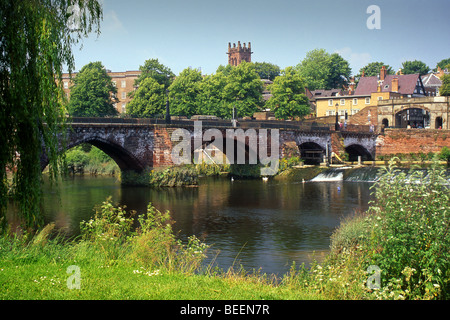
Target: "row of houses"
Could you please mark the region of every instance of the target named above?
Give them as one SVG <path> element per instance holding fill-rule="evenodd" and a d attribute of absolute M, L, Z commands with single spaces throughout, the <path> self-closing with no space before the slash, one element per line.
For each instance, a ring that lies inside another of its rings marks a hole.
<path fill-rule="evenodd" d="M 393 75 L 388 75 L 384 65 L 380 71 L 379 75 L 367 77 L 363 74 L 356 86 L 354 77 L 351 81 L 347 89 L 318 90 L 312 91 L 306 89 L 306 93 L 310 101 L 315 117 L 322 117 L 339 115 L 341 120 L 345 120 L 346 116 L 352 116 L 364 109 L 377 106 L 379 101 L 383 100 L 439 96 L 439 88 L 442 84 L 440 79 L 443 75 L 448 73 L 448 70 L 442 70 L 439 68 L 437 73 L 433 73 L 423 76 L 419 74 L 412 74 L 404 75 L 400 73 Z"/>

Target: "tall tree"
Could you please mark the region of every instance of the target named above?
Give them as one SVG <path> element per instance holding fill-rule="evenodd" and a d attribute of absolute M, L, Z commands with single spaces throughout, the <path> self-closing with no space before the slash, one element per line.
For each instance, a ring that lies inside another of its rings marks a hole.
<path fill-rule="evenodd" d="M 41 175 L 40 158 L 43 142 L 46 148 L 46 153 L 50 161 L 50 172 L 52 177 L 56 177 L 61 158 L 58 149 L 58 133 L 61 133 L 66 111 L 63 106 L 62 70 L 65 65 L 71 73 L 74 66 L 72 47 L 93 31 L 99 33 L 99 27 L 102 16 L 102 8 L 98 0 L 77 0 L 65 1 L 43 0 L 1 0 L 0 5 L 0 131 L 2 145 L 0 152 L 0 221 L 6 222 L 5 215 L 10 194 L 16 203 L 25 228 L 34 229 L 42 225 L 43 221 L 39 206 L 40 202 Z M 7 179 L 6 167 L 15 168 L 11 185 Z"/>
<path fill-rule="evenodd" d="M 276 117 L 281 119 L 285 119 L 298 117 L 302 118 L 310 113 L 309 101 L 305 94 L 305 88 L 303 80 L 298 73 L 292 67 L 288 67 L 282 71 L 282 74 L 274 79 L 274 83 L 269 87 L 272 94 L 272 96 L 266 104 L 266 106 L 273 110 Z"/>
<path fill-rule="evenodd" d="M 199 84 L 199 94 L 197 98 L 197 113 L 205 115 L 214 115 L 223 118 L 229 117 L 228 107 L 227 109 L 228 102 L 225 101 L 224 96 L 224 89 L 227 84 L 228 79 L 227 75 L 223 72 L 219 70 L 215 74 L 207 75 Z"/>
<path fill-rule="evenodd" d="M 145 79 L 149 77 L 153 78 L 155 80 L 160 84 L 164 85 L 164 88 L 167 89 L 171 84 L 175 76 L 175 75 L 170 68 L 162 64 L 156 59 L 150 59 L 145 61 L 143 65 L 139 68 L 141 72 L 140 76 L 136 79 L 135 84 L 138 85 Z"/>
<path fill-rule="evenodd" d="M 268 79 L 272 81 L 278 76 L 280 75 L 280 67 L 274 64 L 266 62 L 256 62 L 254 63 L 256 72 L 257 72 L 261 79 Z"/>
<path fill-rule="evenodd" d="M 387 65 L 382 62 L 372 62 L 360 69 L 359 74 L 357 77 L 359 77 L 362 75 L 363 71 L 366 77 L 379 75 L 380 71 L 384 65 L 385 67 L 388 75 L 392 75 L 395 73 L 392 68 L 391 66 Z"/>
<path fill-rule="evenodd" d="M 450 96 L 450 76 L 448 73 L 441 78 L 442 84 L 442 85 L 439 92 L 441 96 Z"/>
<path fill-rule="evenodd" d="M 170 113 L 173 115 L 187 116 L 189 117 L 198 113 L 197 107 L 198 105 L 197 101 L 200 89 L 200 84 L 202 80 L 202 75 L 200 71 L 189 68 L 182 71 L 169 88 L 170 106 Z"/>
<path fill-rule="evenodd" d="M 331 58 L 329 53 L 327 53 L 325 49 L 315 49 L 308 52 L 305 57 L 296 67 L 301 77 L 304 79 L 309 90 L 325 89 L 327 88 L 328 80 L 330 73 L 330 60 Z"/>
<path fill-rule="evenodd" d="M 406 61 L 402 63 L 402 73 L 405 74 L 415 74 L 419 73 L 421 75 L 425 75 L 429 73 L 430 69 L 424 62 L 417 60 L 413 60 L 415 61 Z"/>
<path fill-rule="evenodd" d="M 68 106 L 69 114 L 76 117 L 101 117 L 117 115 L 117 111 L 114 105 L 117 101 L 115 94 L 117 93 L 117 89 L 101 62 L 91 62 L 83 67 L 73 80 L 74 84 L 71 88 L 70 100 Z"/>
<path fill-rule="evenodd" d="M 329 76 L 327 80 L 327 85 L 326 89 L 338 89 L 342 88 L 347 85 L 351 76 L 352 71 L 348 62 L 337 53 L 333 53 L 330 57 Z"/>
<path fill-rule="evenodd" d="M 165 112 L 166 90 L 164 84 L 160 84 L 152 77 L 148 77 L 141 82 L 139 88 L 135 92 L 133 99 L 128 103 L 127 108 L 127 114 L 136 117 L 147 117 L 163 116 Z"/>
<path fill-rule="evenodd" d="M 351 73 L 351 69 L 348 62 L 337 53 L 330 54 L 323 49 L 315 49 L 309 52 L 308 52 L 306 56 L 296 67 L 309 90 L 342 88 L 349 80 Z"/>
<path fill-rule="evenodd" d="M 227 102 L 228 106 L 226 110 L 226 116 L 232 118 L 233 106 L 235 106 L 239 117 L 250 116 L 255 112 L 259 110 L 262 103 L 263 84 L 258 75 L 253 64 L 244 61 L 240 64 L 232 68 L 229 75 L 227 77 L 227 83 L 224 88 L 223 95 L 224 100 Z"/>

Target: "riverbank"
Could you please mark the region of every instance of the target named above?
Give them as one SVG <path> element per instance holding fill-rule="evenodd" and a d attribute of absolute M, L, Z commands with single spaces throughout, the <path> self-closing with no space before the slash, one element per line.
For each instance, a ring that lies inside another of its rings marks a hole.
<path fill-rule="evenodd" d="M 29 235 L 10 237 L 3 233 L 0 244 L 0 299 L 80 299 L 87 300 L 110 299 L 203 300 L 240 300 L 329 299 L 346 300 L 377 299 L 449 299 L 450 281 L 449 189 L 441 183 L 445 177 L 442 168 L 433 168 L 426 180 L 418 170 L 415 177 L 419 183 L 409 184 L 407 175 L 390 166 L 377 182 L 376 200 L 367 211 L 345 219 L 331 237 L 331 253 L 320 263 L 314 263 L 308 268 L 293 264 L 289 272 L 276 279 L 271 275 L 245 271 L 237 265 L 227 270 L 202 264 L 210 248 L 195 237 L 191 237 L 185 242 L 175 239 L 169 213 L 161 213 L 149 204 L 146 214 L 137 216 L 113 205 L 107 200 L 96 212 L 95 217 L 81 224 L 81 236 L 75 241 L 65 241 L 57 236 L 54 226 L 49 225 L 33 237 Z M 132 227 L 137 219 L 139 228 Z"/>

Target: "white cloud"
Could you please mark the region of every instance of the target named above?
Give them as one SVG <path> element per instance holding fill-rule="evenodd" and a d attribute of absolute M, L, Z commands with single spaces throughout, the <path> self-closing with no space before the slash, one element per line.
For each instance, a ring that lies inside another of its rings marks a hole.
<path fill-rule="evenodd" d="M 366 65 L 371 62 L 371 55 L 368 53 L 361 53 L 353 52 L 353 50 L 349 47 L 345 47 L 340 49 L 335 50 L 335 52 L 339 54 L 350 63 L 350 67 L 352 68 L 352 74 L 354 75 L 358 74 L 360 69 Z"/>

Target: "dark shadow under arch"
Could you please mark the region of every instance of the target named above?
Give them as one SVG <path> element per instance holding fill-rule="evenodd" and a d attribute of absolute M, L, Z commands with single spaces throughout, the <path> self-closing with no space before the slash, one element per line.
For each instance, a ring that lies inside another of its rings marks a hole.
<path fill-rule="evenodd" d="M 301 155 L 301 159 L 303 160 L 305 164 L 319 164 L 323 161 L 323 157 L 325 153 L 325 151 L 319 144 L 312 142 L 307 142 L 300 144 L 299 149 Z"/>
<path fill-rule="evenodd" d="M 358 144 L 354 144 L 345 148 L 345 150 L 349 156 L 349 161 L 358 161 L 358 157 L 361 156 L 361 160 L 364 161 L 370 161 L 374 160 L 370 152 L 364 147 Z"/>

